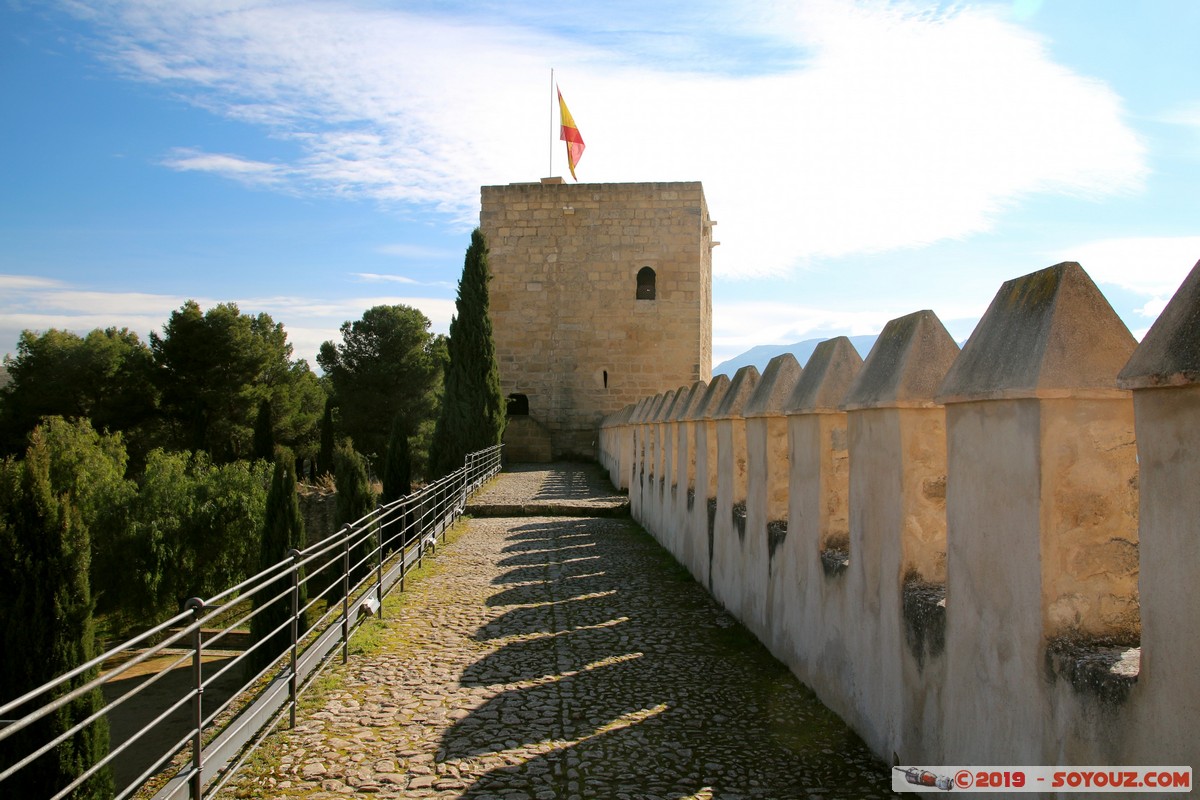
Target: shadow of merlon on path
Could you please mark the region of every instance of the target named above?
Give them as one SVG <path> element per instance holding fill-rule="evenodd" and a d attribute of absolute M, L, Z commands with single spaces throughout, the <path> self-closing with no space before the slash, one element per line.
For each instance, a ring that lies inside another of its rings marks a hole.
<path fill-rule="evenodd" d="M 574 462 L 559 462 L 550 464 L 517 464 L 506 467 L 500 478 L 471 500 L 466 513 L 478 517 L 511 517 L 534 516 L 561 517 L 626 516 L 629 509 L 628 497 L 614 490 L 606 474 L 596 463 Z"/>
<path fill-rule="evenodd" d="M 519 549 L 519 565 L 491 582 L 501 587 L 485 601 L 499 613 L 477 631 L 476 640 L 498 642 L 500 646 L 466 667 L 458 678 L 464 686 L 488 688 L 491 695 L 444 731 L 439 756 L 447 765 L 511 753 L 538 753 L 478 777 L 462 796 L 484 798 L 513 787 L 544 790 L 560 797 L 771 797 L 882 797 L 889 794 L 890 776 L 859 739 L 721 609 L 645 532 L 628 519 L 532 520 L 513 524 L 502 550 L 537 540 L 538 549 Z"/>
<path fill-rule="evenodd" d="M 553 517 L 473 519 L 430 558 L 434 565 L 399 598 L 389 596 L 386 613 L 364 625 L 368 636 L 352 641 L 349 661 L 328 666 L 328 679 L 306 694 L 304 718 L 293 731 L 278 731 L 260 748 L 259 771 L 234 781 L 227 796 L 335 796 L 357 793 L 428 800 L 455 797 L 534 800 L 600 798 L 723 800 L 758 798 L 880 798 L 890 795 L 890 771 L 867 751 L 860 740 L 736 622 L 628 516 L 599 516 L 627 501 L 608 487 L 582 498 L 573 478 L 556 485 L 553 465 L 503 474 L 482 492 L 494 510 L 507 502 L 521 508 L 539 495 L 556 509 Z"/>

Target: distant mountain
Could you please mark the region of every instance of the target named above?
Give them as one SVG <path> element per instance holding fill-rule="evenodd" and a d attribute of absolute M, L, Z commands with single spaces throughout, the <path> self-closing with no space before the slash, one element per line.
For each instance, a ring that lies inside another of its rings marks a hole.
<path fill-rule="evenodd" d="M 757 346 L 739 355 L 720 363 L 713 368 L 713 376 L 724 374 L 731 378 L 743 366 L 752 365 L 762 372 L 772 358 L 787 352 L 792 353 L 803 368 L 818 344 L 832 337 L 800 341 L 793 344 L 763 345 Z M 859 353 L 865 359 L 879 335 L 862 335 L 848 337 Z"/>

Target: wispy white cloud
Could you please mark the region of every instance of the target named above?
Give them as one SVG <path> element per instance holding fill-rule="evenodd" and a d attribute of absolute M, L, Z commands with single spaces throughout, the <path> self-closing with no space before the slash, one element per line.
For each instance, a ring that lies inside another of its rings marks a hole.
<path fill-rule="evenodd" d="M 585 40 L 585 32 L 540 23 L 537 5 L 506 23 L 493 16 L 466 17 L 356 4 L 124 0 L 99 4 L 85 6 L 104 11 L 110 56 L 131 76 L 161 84 L 220 115 L 256 125 L 300 148 L 289 164 L 271 164 L 200 148 L 176 152 L 171 165 L 283 190 L 334 194 L 431 209 L 463 228 L 475 224 L 479 185 L 536 179 L 545 171 L 550 128 L 546 72 L 555 63 L 588 146 L 579 171 L 584 181 L 702 179 L 722 228 L 714 269 L 721 275 L 779 274 L 816 258 L 910 247 L 987 231 L 1005 210 L 1033 194 L 1050 193 L 1090 199 L 1140 190 L 1146 171 L 1143 145 L 1124 122 L 1121 101 L 1108 87 L 1053 62 L 1043 42 L 992 6 L 929 11 L 905 3 L 813 1 L 703 7 L 708 29 L 774 43 L 775 68 L 768 71 L 681 69 L 701 45 L 695 25 L 659 17 L 657 41 L 679 40 L 659 61 L 643 59 L 641 39 L 613 28 Z"/>
<path fill-rule="evenodd" d="M 388 275 L 373 273 L 352 273 L 353 277 L 365 282 L 373 283 L 378 282 L 389 282 L 416 285 L 421 284 L 416 280 L 405 276 L 395 275 Z"/>
<path fill-rule="evenodd" d="M 455 256 L 457 254 L 445 249 L 406 243 L 385 244 L 375 248 L 375 252 L 404 259 L 419 260 L 430 259 L 443 259 Z"/>
<path fill-rule="evenodd" d="M 62 281 L 36 276 L 0 274 L 0 290 L 9 291 L 26 291 L 36 289 L 47 289 L 60 287 L 65 285 Z"/>
<path fill-rule="evenodd" d="M 82 335 L 96 328 L 126 328 L 138 333 L 145 341 L 151 331 L 160 330 L 172 310 L 180 307 L 187 298 L 175 296 L 133 292 L 107 292 L 84 289 L 63 281 L 43 279 L 35 276 L 7 275 L 0 279 L 0 342 L 15 344 L 23 330 L 44 332 L 50 329 L 68 330 Z M 196 297 L 203 305 L 215 302 Z"/>
<path fill-rule="evenodd" d="M 454 284 L 444 281 L 421 281 L 405 276 L 389 274 L 369 273 L 352 273 L 352 276 L 365 283 L 396 283 L 415 286 L 423 286 L 444 288 L 454 286 Z"/>
<path fill-rule="evenodd" d="M 278 165 L 248 159 L 233 155 L 208 153 L 201 152 L 192 148 L 178 148 L 162 161 L 163 165 L 175 170 L 205 172 L 211 173 L 249 185 L 260 186 L 279 186 L 288 178 L 288 171 Z"/>
<path fill-rule="evenodd" d="M 758 344 L 769 343 L 788 343 L 818 336 L 824 331 L 836 331 L 854 335 L 879 332 L 894 314 L 884 310 L 844 311 L 779 302 L 742 301 L 729 303 L 715 302 L 713 308 L 713 333 L 714 349 L 741 351 Z"/>
<path fill-rule="evenodd" d="M 1135 312 L 1140 316 L 1149 318 L 1152 320 L 1156 319 L 1162 313 L 1169 301 L 1169 298 L 1155 297 L 1145 303 L 1142 307 L 1135 309 Z"/>
<path fill-rule="evenodd" d="M 1200 129 L 1200 100 L 1179 105 L 1170 109 L 1161 116 L 1161 120 L 1168 123 L 1192 127 Z"/>
<path fill-rule="evenodd" d="M 1056 254 L 1058 261 L 1077 261 L 1097 283 L 1113 285 L 1134 293 L 1155 298 L 1165 304 L 1200 258 L 1200 236 L 1166 236 L 1162 237 L 1125 237 L 1104 239 L 1081 243 Z M 1157 307 L 1157 302 L 1153 301 L 1144 306 L 1144 311 L 1150 311 Z"/>

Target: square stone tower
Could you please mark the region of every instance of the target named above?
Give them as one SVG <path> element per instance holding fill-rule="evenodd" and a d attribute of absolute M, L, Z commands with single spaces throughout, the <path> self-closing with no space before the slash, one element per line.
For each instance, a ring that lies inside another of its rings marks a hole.
<path fill-rule="evenodd" d="M 491 311 L 502 389 L 509 400 L 509 427 L 505 437 L 507 458 L 514 461 L 544 461 L 552 458 L 595 457 L 599 423 L 604 416 L 649 395 L 711 378 L 711 276 L 712 222 L 700 182 L 604 184 L 566 184 L 555 178 L 534 183 L 482 187 L 481 227 L 489 248 Z"/>

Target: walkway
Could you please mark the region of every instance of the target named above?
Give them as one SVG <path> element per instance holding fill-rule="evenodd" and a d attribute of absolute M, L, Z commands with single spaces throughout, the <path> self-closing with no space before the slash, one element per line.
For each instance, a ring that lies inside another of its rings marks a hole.
<path fill-rule="evenodd" d="M 464 533 L 438 554 L 430 574 L 385 606 L 385 619 L 368 623 L 354 638 L 349 665 L 334 665 L 307 696 L 307 707 L 295 729 L 274 735 L 242 778 L 222 796 L 334 798 L 357 793 L 392 798 L 503 798 L 507 800 L 701 798 L 861 798 L 890 796 L 888 772 L 837 717 L 825 708 L 716 604 L 652 539 L 627 517 L 563 516 L 575 508 L 607 514 L 624 503 L 594 465 L 559 464 L 504 473 L 472 505 L 478 513 L 497 507 L 548 505 L 555 516 L 474 518 Z"/>

